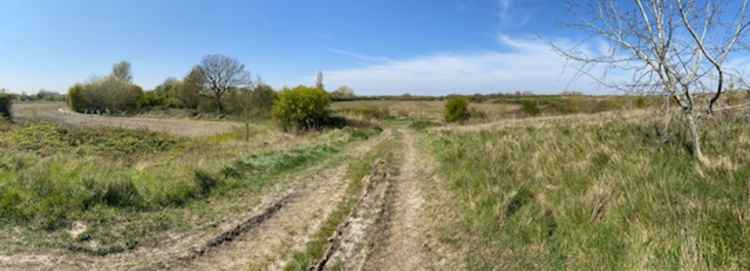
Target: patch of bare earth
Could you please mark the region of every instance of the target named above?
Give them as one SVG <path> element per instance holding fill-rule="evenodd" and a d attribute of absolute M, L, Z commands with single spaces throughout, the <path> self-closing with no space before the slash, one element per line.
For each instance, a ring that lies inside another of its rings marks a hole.
<path fill-rule="evenodd" d="M 427 204 L 426 195 L 427 183 L 431 178 L 431 169 L 421 161 L 416 147 L 415 136 L 410 132 L 405 132 L 404 137 L 404 154 L 402 159 L 398 177 L 394 180 L 392 196 L 388 202 L 383 227 L 384 231 L 373 252 L 364 266 L 363 270 L 444 270 L 451 265 L 448 257 L 436 254 L 442 251 L 435 249 L 442 246 L 435 238 L 433 231 L 439 217 L 428 216 L 426 212 Z"/>
<path fill-rule="evenodd" d="M 58 124 L 76 127 L 86 127 L 91 128 L 104 127 L 145 130 L 170 134 L 178 136 L 193 137 L 200 137 L 221 134 L 232 131 L 242 126 L 242 124 L 233 122 L 223 121 L 203 121 L 187 119 L 167 119 L 132 117 L 123 117 L 83 114 L 72 112 L 66 109 L 64 104 L 58 103 L 36 103 L 34 104 L 19 104 L 14 106 L 14 114 L 15 118 L 22 121 L 27 120 L 40 120 L 58 123 Z"/>

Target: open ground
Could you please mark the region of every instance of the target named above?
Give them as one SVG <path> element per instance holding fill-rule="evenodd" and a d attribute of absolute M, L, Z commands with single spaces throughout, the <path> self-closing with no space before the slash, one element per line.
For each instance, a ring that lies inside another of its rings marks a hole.
<path fill-rule="evenodd" d="M 533 117 L 517 105 L 488 102 L 474 105 L 478 110 L 504 112 L 463 125 L 446 125 L 440 122 L 441 102 L 403 101 L 387 106 L 381 101 L 335 103 L 333 109 L 341 115 L 370 121 L 371 125 L 300 134 L 285 134 L 264 122 L 254 123 L 248 135 L 242 123 L 221 120 L 203 121 L 190 119 L 96 116 L 71 113 L 60 103 L 20 104 L 15 107 L 16 123 L 3 123 L 0 144 L 14 151 L 3 156 L 3 186 L 15 192 L 3 194 L 3 214 L 17 218 L 2 223 L 0 269 L 23 270 L 375 270 L 600 269 L 601 265 L 626 269 L 676 268 L 737 270 L 747 266 L 750 191 L 748 162 L 750 135 L 743 127 L 749 116 L 743 105 L 719 116 L 730 121 L 706 134 L 707 143 L 723 137 L 732 140 L 709 145 L 707 153 L 714 158 L 711 167 L 701 168 L 678 157 L 687 150 L 678 143 L 663 143 L 657 133 L 663 122 L 655 116 L 661 108 L 616 108 L 605 112 L 564 114 L 552 111 Z M 54 193 L 99 193 L 86 182 L 105 182 L 104 198 L 91 198 L 80 203 L 51 198 Z M 44 195 L 27 182 L 34 180 L 53 184 Z M 26 213 L 7 204 L 8 199 L 33 211 Z M 145 151 L 125 148 L 122 144 L 144 144 Z M 387 112 L 382 115 L 367 112 L 375 109 Z M 69 209 L 56 211 L 55 204 Z M 104 174 L 91 173 L 95 167 Z"/>

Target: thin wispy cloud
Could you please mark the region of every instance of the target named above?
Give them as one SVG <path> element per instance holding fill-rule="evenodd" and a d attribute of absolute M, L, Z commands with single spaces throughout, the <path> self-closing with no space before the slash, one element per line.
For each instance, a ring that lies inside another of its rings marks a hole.
<path fill-rule="evenodd" d="M 497 0 L 497 14 L 499 25 L 501 31 L 507 28 L 523 27 L 528 24 L 533 17 L 533 9 L 528 8 L 520 9 L 516 7 L 518 3 L 515 3 L 511 0 Z"/>
<path fill-rule="evenodd" d="M 347 50 L 334 48 L 327 48 L 327 51 L 334 54 L 350 57 L 360 61 L 374 63 L 376 63 L 392 61 L 392 59 L 385 57 L 373 56 L 359 53 Z"/>
<path fill-rule="evenodd" d="M 565 90 L 578 90 L 602 94 L 601 86 L 593 80 L 579 75 L 568 60 L 558 54 L 545 42 L 532 39 L 521 39 L 502 36 L 497 39 L 501 45 L 511 49 L 506 51 L 486 51 L 468 54 L 437 54 L 429 56 L 397 60 L 356 69 L 326 71 L 326 81 L 332 86 L 349 85 L 363 94 L 401 94 L 406 92 L 422 95 L 433 95 L 443 93 L 457 93 L 525 91 L 533 91 L 539 93 L 555 93 Z"/>

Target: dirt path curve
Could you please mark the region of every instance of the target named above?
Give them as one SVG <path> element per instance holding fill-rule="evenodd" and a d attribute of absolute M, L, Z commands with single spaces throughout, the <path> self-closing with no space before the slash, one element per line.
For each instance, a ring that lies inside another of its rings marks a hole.
<path fill-rule="evenodd" d="M 211 250 L 195 259 L 176 265 L 172 270 L 282 270 L 284 257 L 292 252 L 302 249 L 307 241 L 316 233 L 325 220 L 345 195 L 348 181 L 346 177 L 347 162 L 337 167 L 323 172 L 317 176 L 308 180 L 304 180 L 302 185 L 281 209 L 277 211 L 274 215 L 249 231 L 221 247 Z M 352 155 L 360 155 L 370 151 L 372 147 L 385 140 L 390 136 L 390 131 L 386 129 L 380 137 L 358 147 Z"/>
<path fill-rule="evenodd" d="M 178 265 L 174 270 L 243 270 L 252 269 L 265 270 L 272 269 L 274 263 L 294 249 L 305 243 L 310 236 L 315 233 L 321 224 L 333 209 L 336 203 L 343 197 L 346 186 L 346 165 L 341 165 L 334 169 L 324 172 L 320 176 L 310 179 L 298 193 L 291 198 L 287 204 L 269 219 L 244 234 L 237 239 L 218 248 L 209 251 L 197 259 Z"/>
<path fill-rule="evenodd" d="M 166 133 L 178 136 L 193 137 L 209 136 L 229 132 L 241 126 L 240 123 L 225 121 L 205 121 L 186 119 L 166 119 L 135 117 L 123 117 L 92 115 L 83 114 L 72 112 L 66 109 L 64 104 L 60 103 L 22 103 L 13 106 L 14 118 L 21 121 L 32 120 L 41 120 L 77 127 L 87 127 L 91 128 L 100 127 L 107 127 L 131 129 L 140 129 L 149 131 Z"/>

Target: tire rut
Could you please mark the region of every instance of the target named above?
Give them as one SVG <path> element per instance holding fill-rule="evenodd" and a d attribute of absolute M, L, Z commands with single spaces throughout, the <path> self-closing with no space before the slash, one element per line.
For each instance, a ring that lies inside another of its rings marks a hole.
<path fill-rule="evenodd" d="M 362 270 L 427 270 L 430 263 L 430 257 L 425 250 L 426 239 L 423 233 L 429 224 L 424 223 L 423 210 L 425 200 L 420 182 L 424 181 L 424 174 L 419 167 L 414 135 L 407 131 L 404 135 L 404 153 L 400 165 L 399 175 L 394 181 L 392 193 L 388 200 L 386 217 L 383 221 L 383 231 L 384 235 L 364 266 Z"/>
<path fill-rule="evenodd" d="M 126 254 L 103 257 L 92 257 L 84 255 L 61 255 L 57 253 L 37 253 L 29 255 L 0 256 L 0 269 L 5 270 L 246 270 L 253 268 L 265 270 L 281 269 L 281 259 L 291 251 L 301 248 L 318 229 L 337 203 L 344 197 L 347 182 L 346 177 L 347 162 L 332 168 L 322 169 L 313 169 L 315 173 L 297 178 L 288 190 L 272 192 L 265 201 L 244 219 L 238 220 L 234 223 L 221 226 L 224 230 L 214 236 L 207 236 L 203 233 L 185 238 L 181 243 L 187 243 L 187 246 L 135 252 Z M 358 155 L 368 152 L 374 146 L 391 135 L 389 129 L 381 135 L 362 144 L 349 151 L 349 155 Z"/>
<path fill-rule="evenodd" d="M 314 270 L 442 270 L 449 265 L 446 261 L 455 261 L 455 257 L 448 258 L 437 255 L 446 250 L 443 245 L 433 238 L 434 218 L 428 217 L 425 211 L 428 205 L 425 195 L 425 190 L 430 188 L 424 183 L 432 179 L 431 170 L 423 167 L 416 147 L 415 138 L 411 131 L 404 131 L 402 157 L 396 165 L 398 174 L 392 177 L 389 173 L 395 165 L 379 165 L 368 178 L 368 185 L 358 205 L 347 220 L 338 227 L 336 234 L 332 239 L 329 250 Z"/>

